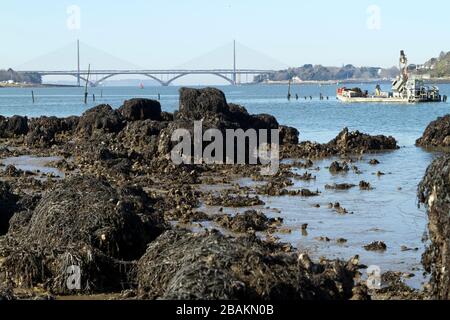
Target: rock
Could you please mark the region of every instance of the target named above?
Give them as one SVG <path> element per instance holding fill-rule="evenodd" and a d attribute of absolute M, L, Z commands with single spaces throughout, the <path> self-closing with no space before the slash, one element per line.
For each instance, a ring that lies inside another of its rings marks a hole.
<path fill-rule="evenodd" d="M 9 224 L 10 220 L 14 214 L 15 210 L 17 209 L 17 205 L 18 197 L 12 193 L 11 187 L 8 183 L 0 181 L 0 236 L 5 234 L 9 228 Z"/>
<path fill-rule="evenodd" d="M 143 159 L 150 160 L 158 156 L 158 146 L 161 132 L 169 125 L 167 122 L 162 122 L 150 120 L 145 120 L 141 121 L 128 122 L 127 126 L 118 134 L 117 139 L 122 147 L 127 150 L 128 153 L 135 153 L 140 155 Z M 168 144 L 171 144 L 169 136 Z M 169 150 L 169 145 L 167 149 Z"/>
<path fill-rule="evenodd" d="M 251 230 L 259 232 L 268 230 L 275 221 L 275 219 L 269 219 L 261 212 L 253 210 L 249 210 L 244 212 L 243 214 L 238 213 L 233 217 L 229 215 L 225 215 L 217 217 L 214 221 L 221 226 L 230 230 L 234 232 L 241 233 L 247 232 Z"/>
<path fill-rule="evenodd" d="M 318 237 L 314 239 L 321 242 L 330 242 L 331 240 L 330 238 L 322 236 L 323 237 Z"/>
<path fill-rule="evenodd" d="M 369 161 L 369 164 L 372 165 L 377 165 L 381 163 L 376 159 L 373 159 Z"/>
<path fill-rule="evenodd" d="M 351 184 L 344 183 L 342 184 L 326 185 L 325 188 L 329 190 L 347 190 L 351 189 L 355 187 L 355 185 Z"/>
<path fill-rule="evenodd" d="M 149 120 L 162 121 L 161 110 L 161 106 L 159 102 L 154 100 L 146 99 L 132 99 L 125 101 L 123 106 L 120 108 L 118 110 L 127 121 Z"/>
<path fill-rule="evenodd" d="M 277 121 L 273 116 L 265 114 L 257 115 L 250 115 L 244 107 L 233 104 L 228 104 L 225 96 L 223 92 L 214 88 L 197 89 L 185 88 L 180 88 L 180 105 L 179 110 L 175 115 L 175 120 L 182 121 L 203 121 L 204 128 L 213 128 L 221 130 L 230 129 L 278 129 L 279 125 Z"/>
<path fill-rule="evenodd" d="M 110 105 L 100 105 L 86 111 L 80 118 L 77 127 L 77 133 L 85 137 L 90 137 L 93 133 L 97 132 L 102 133 L 117 133 L 121 131 L 125 126 L 125 122 L 123 117 L 118 110 L 114 110 Z"/>
<path fill-rule="evenodd" d="M 287 144 L 293 145 L 297 145 L 299 142 L 299 132 L 296 128 L 284 126 L 280 126 L 280 143 L 283 145 L 289 145 Z"/>
<path fill-rule="evenodd" d="M 297 254 L 284 252 L 282 246 L 262 242 L 254 237 L 244 237 L 237 239 L 226 237 L 216 232 L 201 234 L 194 234 L 182 231 L 169 231 L 150 244 L 146 254 L 139 260 L 137 270 L 138 291 L 140 298 L 168 300 L 245 300 L 249 299 L 282 301 L 289 300 L 310 300 L 351 299 L 354 284 L 353 277 L 357 271 L 347 267 L 344 263 L 337 261 L 316 264 L 309 260 L 308 268 L 304 267 Z"/>
<path fill-rule="evenodd" d="M 370 183 L 365 181 L 361 181 L 359 184 L 359 186 L 360 190 L 364 190 L 366 191 L 373 190 L 373 189 Z"/>
<path fill-rule="evenodd" d="M 16 136 L 26 135 L 28 131 L 28 121 L 27 117 L 18 116 L 14 116 L 9 118 L 6 118 L 0 115 L 0 138 L 12 138 Z"/>
<path fill-rule="evenodd" d="M 350 132 L 348 128 L 344 128 L 344 130 L 333 140 L 328 143 L 329 146 L 332 146 L 340 150 L 340 153 L 358 153 L 370 151 L 393 150 L 398 149 L 396 140 L 392 137 L 388 137 L 380 135 L 376 136 L 372 136 L 362 133 L 358 131 Z"/>
<path fill-rule="evenodd" d="M 387 247 L 385 243 L 381 241 L 375 241 L 368 245 L 364 246 L 364 249 L 368 251 L 386 251 L 387 249 Z"/>
<path fill-rule="evenodd" d="M 151 207 L 151 201 L 141 189 L 132 187 L 115 188 L 104 180 L 85 176 L 75 176 L 58 183 L 42 197 L 30 218 L 24 220 L 24 225 L 8 232 L 6 249 L 7 253 L 0 267 L 1 274 L 10 276 L 8 280 L 21 287 L 28 288 L 42 283 L 55 293 L 67 293 L 67 287 L 61 274 L 71 265 L 80 266 L 83 277 L 83 290 L 90 290 L 85 288 L 86 283 L 94 292 L 120 288 L 127 277 L 125 270 L 130 270 L 130 261 L 140 258 L 145 251 L 147 244 L 158 236 L 166 228 L 162 215 L 155 213 Z"/>
<path fill-rule="evenodd" d="M 18 169 L 13 165 L 7 165 L 4 171 L 4 175 L 8 177 L 16 177 L 16 178 L 24 175 L 24 173 L 23 171 Z"/>
<path fill-rule="evenodd" d="M 329 170 L 332 174 L 345 173 L 349 171 L 350 170 L 347 163 L 342 163 L 342 164 L 337 161 L 335 161 L 330 165 Z"/>
<path fill-rule="evenodd" d="M 180 88 L 180 104 L 179 111 L 176 116 L 178 119 L 195 120 L 201 120 L 209 116 L 214 117 L 219 114 L 228 115 L 230 112 L 224 93 L 218 89 L 212 88 L 198 89 Z"/>
<path fill-rule="evenodd" d="M 359 154 L 376 151 L 389 150 L 395 150 L 399 148 L 394 137 L 387 137 L 382 135 L 374 136 L 362 133 L 358 131 L 350 132 L 346 127 L 336 138 L 325 144 L 321 144 L 308 141 L 302 142 L 297 145 L 286 145 L 281 151 L 282 158 L 322 158 L 340 155 Z"/>
<path fill-rule="evenodd" d="M 443 117 L 440 117 L 436 120 L 430 123 L 423 134 L 422 137 L 417 140 L 416 143 L 417 146 L 426 147 L 441 147 L 445 148 L 450 146 L 450 114 Z"/>
<path fill-rule="evenodd" d="M 57 143 L 57 135 L 64 133 L 73 133 L 73 132 L 77 126 L 79 118 L 77 117 L 62 118 L 52 117 L 47 117 L 43 116 L 43 117 L 31 119 L 29 123 L 30 128 L 25 140 L 27 145 L 31 147 L 46 148 L 50 147 Z"/>
<path fill-rule="evenodd" d="M 410 248 L 404 245 L 402 247 L 401 245 L 401 250 L 402 252 L 411 251 L 417 251 L 420 249 L 418 248 Z"/>
<path fill-rule="evenodd" d="M 170 122 L 174 121 L 174 115 L 171 113 L 165 112 L 161 112 L 161 121 Z"/>
<path fill-rule="evenodd" d="M 275 117 L 271 115 L 265 114 L 258 114 L 260 115 L 255 115 L 251 116 L 252 118 L 252 122 L 250 126 L 250 128 L 257 129 L 255 130 L 262 129 L 269 129 L 267 130 L 275 129 L 279 129 L 279 125 Z M 282 137 L 285 138 L 290 138 L 288 137 Z"/>
<path fill-rule="evenodd" d="M 348 240 L 343 238 L 340 238 L 335 241 L 339 244 L 344 244 L 348 242 Z"/>
<path fill-rule="evenodd" d="M 336 202 L 333 206 L 332 204 L 332 208 L 334 208 L 336 212 L 337 213 L 341 215 L 345 215 L 349 213 L 344 207 L 343 208 L 339 202 Z"/>
<path fill-rule="evenodd" d="M 7 287 L 2 284 L 1 286 L 0 284 L 0 302 L 8 301 L 12 301 L 16 300 L 16 297 L 13 291 L 13 288 L 9 287 Z"/>
<path fill-rule="evenodd" d="M 446 300 L 450 299 L 450 213 L 450 180 L 450 156 L 446 156 L 436 159 L 429 167 L 422 181 L 419 186 L 419 199 L 421 203 L 425 204 L 428 209 L 429 227 L 429 234 L 430 242 L 423 256 L 423 262 L 425 270 L 431 274 L 431 291 L 433 298 L 438 299 Z"/>

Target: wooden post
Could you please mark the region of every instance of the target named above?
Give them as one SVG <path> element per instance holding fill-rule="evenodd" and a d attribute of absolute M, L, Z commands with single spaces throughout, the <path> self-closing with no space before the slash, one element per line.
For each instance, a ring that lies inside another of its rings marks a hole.
<path fill-rule="evenodd" d="M 88 72 L 86 80 L 85 88 L 84 99 L 84 103 L 87 104 L 88 94 L 88 87 L 90 72 L 90 63 L 88 67 Z"/>
<path fill-rule="evenodd" d="M 288 97 L 287 95 L 288 100 L 291 100 L 291 80 L 289 80 Z"/>
<path fill-rule="evenodd" d="M 35 101 L 34 91 L 31 92 L 32 96 L 32 102 L 34 105 Z"/>

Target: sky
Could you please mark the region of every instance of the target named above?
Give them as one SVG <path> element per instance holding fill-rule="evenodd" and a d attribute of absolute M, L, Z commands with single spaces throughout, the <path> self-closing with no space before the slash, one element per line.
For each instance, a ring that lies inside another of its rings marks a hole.
<path fill-rule="evenodd" d="M 161 69 L 180 66 L 215 49 L 231 44 L 234 38 L 240 43 L 287 66 L 299 66 L 307 63 L 338 66 L 347 64 L 389 67 L 397 64 L 400 49 L 405 49 L 412 63 L 422 63 L 444 51 L 450 51 L 450 45 L 447 40 L 450 29 L 449 13 L 450 5 L 448 1 L 429 0 L 419 5 L 415 2 L 404 0 L 350 0 L 332 1 L 318 0 L 310 1 L 288 0 L 115 0 L 72 0 L 2 1 L 0 8 L 0 68 L 19 67 L 32 60 L 74 43 L 78 39 L 92 47 L 99 48 L 111 55 L 145 68 Z M 225 67 L 230 67 L 231 55 L 223 56 Z M 60 54 L 61 62 L 69 54 L 72 61 L 73 50 Z M 51 69 L 52 65 L 42 65 L 42 69 Z M 58 63 L 54 58 L 44 64 Z M 240 67 L 245 68 L 245 61 L 241 61 Z"/>

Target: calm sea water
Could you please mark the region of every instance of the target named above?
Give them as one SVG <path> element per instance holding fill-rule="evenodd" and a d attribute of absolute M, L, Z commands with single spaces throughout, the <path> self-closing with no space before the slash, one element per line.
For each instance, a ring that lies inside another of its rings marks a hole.
<path fill-rule="evenodd" d="M 281 209 L 281 214 L 269 209 L 266 214 L 284 217 L 286 222 L 294 231 L 290 234 L 279 235 L 282 239 L 309 250 L 314 257 L 323 256 L 347 259 L 358 253 L 364 264 L 381 266 L 382 271 L 392 270 L 416 273 L 416 277 L 408 282 L 418 288 L 423 280 L 420 260 L 424 245 L 422 240 L 427 224 L 425 209 L 417 207 L 416 189 L 427 167 L 436 155 L 414 146 L 415 140 L 420 137 L 427 125 L 438 117 L 450 113 L 450 103 L 408 105 L 384 104 L 341 104 L 335 99 L 336 86 L 293 86 L 293 93 L 300 96 L 299 100 L 286 101 L 287 86 L 260 86 L 218 87 L 226 93 L 228 101 L 243 105 L 252 113 L 268 113 L 276 116 L 280 123 L 295 127 L 300 131 L 302 140 L 312 140 L 320 142 L 327 142 L 336 136 L 344 127 L 372 134 L 393 135 L 403 148 L 395 152 L 366 156 L 357 165 L 363 173 L 332 176 L 326 168 L 334 160 L 328 159 L 315 163 L 322 169 L 315 173 L 317 180 L 309 183 L 298 182 L 296 186 L 322 190 L 321 196 L 313 199 L 289 198 L 268 198 L 264 199 L 272 209 Z M 90 88 L 90 94 L 96 94 L 96 103 L 90 101 L 87 107 L 82 102 L 83 88 L 35 88 L 36 104 L 31 103 L 31 89 L 0 89 L 0 114 L 5 116 L 18 115 L 34 116 L 47 115 L 63 116 L 78 115 L 93 106 L 104 102 L 118 108 L 125 99 L 137 97 L 156 98 L 160 93 L 163 110 L 171 112 L 178 108 L 178 87 L 150 87 L 145 89 L 125 87 Z M 324 185 L 344 182 L 358 184 L 362 180 L 369 181 L 375 189 L 369 192 L 356 189 L 340 192 L 325 190 Z M 389 249 L 384 253 L 366 252 L 361 246 L 377 240 L 385 241 Z M 327 203 L 338 201 L 353 215 L 339 216 L 327 207 Z M 299 228 L 304 222 L 310 225 L 308 235 L 302 235 Z M 374 168 L 366 162 L 375 157 L 382 163 Z M 450 85 L 440 85 L 442 94 L 450 95 Z M 347 245 L 340 245 L 335 242 L 338 237 L 348 239 Z M 323 236 L 330 238 L 332 242 L 324 243 L 314 239 Z M 419 251 L 400 251 L 403 245 L 419 249 Z M 321 102 L 318 98 L 320 93 L 330 98 Z M 362 85 L 362 89 L 374 90 L 373 85 Z M 386 176 L 376 177 L 376 171 L 385 172 Z M 320 203 L 321 209 L 312 207 Z"/>

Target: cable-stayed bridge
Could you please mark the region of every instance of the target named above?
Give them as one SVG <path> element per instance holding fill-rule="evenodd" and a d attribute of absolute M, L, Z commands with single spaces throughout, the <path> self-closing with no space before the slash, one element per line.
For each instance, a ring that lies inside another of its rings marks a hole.
<path fill-rule="evenodd" d="M 49 71 L 20 71 L 25 74 L 30 73 L 38 74 L 42 76 L 72 76 L 78 79 L 78 85 L 81 85 L 81 81 L 85 82 L 88 81 L 89 85 L 94 87 L 102 84 L 106 80 L 115 76 L 122 75 L 139 75 L 151 78 L 163 86 L 168 86 L 180 78 L 190 75 L 214 75 L 223 79 L 233 85 L 238 84 L 238 77 L 245 75 L 249 75 L 253 76 L 260 75 L 268 75 L 276 71 L 272 70 L 242 69 L 176 69 L 172 70 L 168 69 L 166 70 L 83 70 Z M 97 80 L 88 80 L 88 74 L 90 77 L 95 76 L 101 76 L 101 78 Z M 165 76 L 169 78 L 168 80 L 163 80 L 157 76 Z"/>
<path fill-rule="evenodd" d="M 92 68 L 81 67 L 83 54 L 80 50 L 80 42 L 76 41 L 75 45 L 71 44 L 68 48 L 48 54 L 18 68 L 20 72 L 25 74 L 29 73 L 38 74 L 42 76 L 65 76 L 76 77 L 78 86 L 87 82 L 92 86 L 99 86 L 109 79 L 116 76 L 141 76 L 149 78 L 164 86 L 168 86 L 177 80 L 190 75 L 211 75 L 219 77 L 232 85 L 239 84 L 242 77 L 267 76 L 275 71 L 275 68 L 268 68 L 268 66 L 285 67 L 281 63 L 242 45 L 239 48 L 246 57 L 239 57 L 236 42 L 225 46 L 214 50 L 202 56 L 192 60 L 176 68 L 164 69 L 151 69 L 143 68 L 114 57 L 93 47 L 85 46 L 91 54 L 83 61 L 88 61 Z M 43 69 L 42 65 L 56 65 L 58 60 L 60 65 L 53 69 Z M 218 67 L 224 65 L 223 61 L 228 61 L 231 67 L 225 68 Z M 251 67 L 245 68 L 238 67 L 238 61 L 240 66 L 244 65 L 251 65 Z M 75 66 L 65 70 L 64 65 Z M 258 69 L 258 65 L 264 66 Z M 66 49 L 70 50 L 69 55 Z"/>

